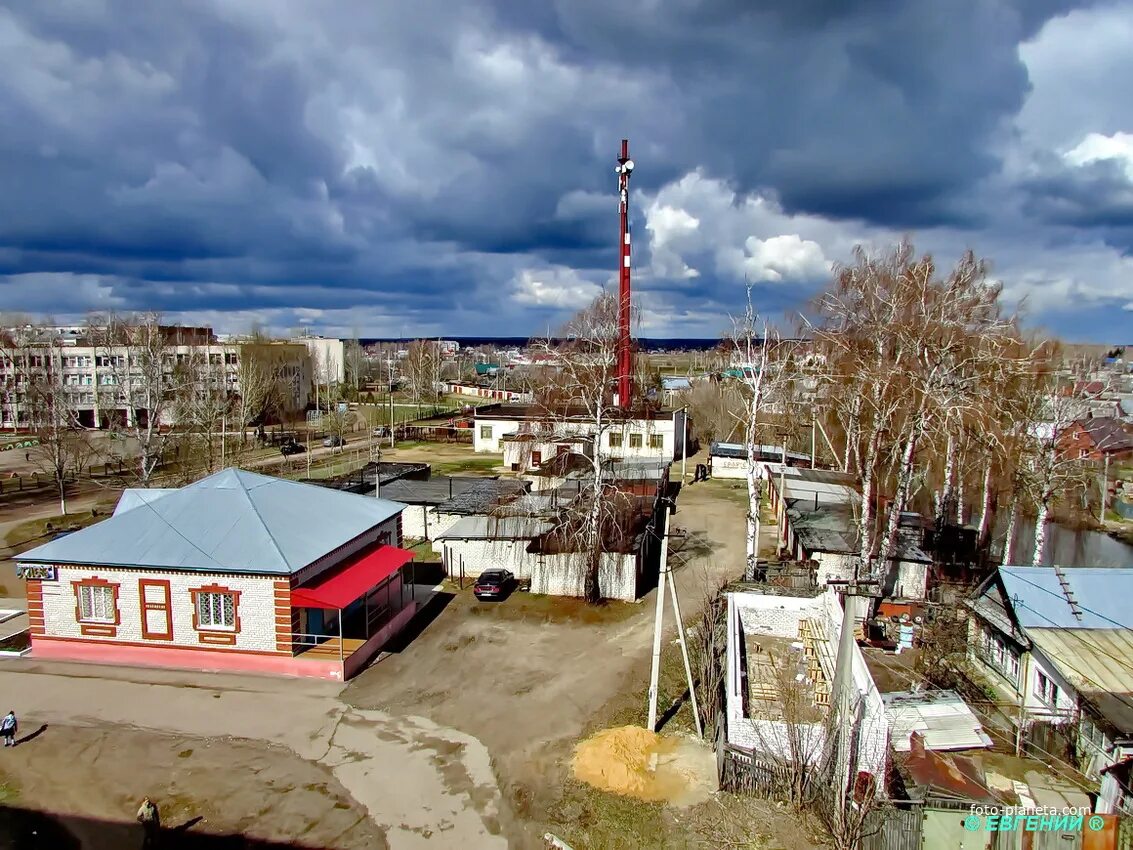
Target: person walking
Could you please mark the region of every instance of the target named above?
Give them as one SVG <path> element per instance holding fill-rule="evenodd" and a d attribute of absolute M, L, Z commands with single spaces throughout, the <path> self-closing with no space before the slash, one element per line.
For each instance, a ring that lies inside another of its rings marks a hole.
<path fill-rule="evenodd" d="M 18 721 L 16 717 L 15 712 L 10 710 L 8 714 L 0 721 L 0 735 L 3 739 L 5 747 L 15 747 L 15 737 L 18 731 Z"/>
<path fill-rule="evenodd" d="M 144 835 L 142 848 L 156 848 L 160 829 L 160 815 L 157 807 L 147 795 L 142 801 L 136 816 L 137 821 L 142 825 Z"/>

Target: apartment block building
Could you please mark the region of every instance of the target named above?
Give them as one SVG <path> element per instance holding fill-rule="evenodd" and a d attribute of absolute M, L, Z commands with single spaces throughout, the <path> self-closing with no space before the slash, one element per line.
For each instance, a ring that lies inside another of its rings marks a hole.
<path fill-rule="evenodd" d="M 148 412 L 140 408 L 137 397 L 146 364 L 146 356 L 127 345 L 99 344 L 85 328 L 21 328 L 0 329 L 0 427 L 13 430 L 32 426 L 27 391 L 32 380 L 50 379 L 67 389 L 70 404 L 81 426 L 94 429 L 108 428 L 116 423 L 131 426 Z M 315 377 L 310 349 L 302 343 L 266 343 L 220 342 L 210 328 L 160 326 L 160 354 L 166 374 L 192 363 L 200 393 L 214 392 L 237 398 L 240 394 L 241 359 L 253 355 L 262 359 L 279 389 L 285 412 L 306 410 Z M 173 425 L 174 405 L 165 404 L 160 413 L 162 425 Z"/>

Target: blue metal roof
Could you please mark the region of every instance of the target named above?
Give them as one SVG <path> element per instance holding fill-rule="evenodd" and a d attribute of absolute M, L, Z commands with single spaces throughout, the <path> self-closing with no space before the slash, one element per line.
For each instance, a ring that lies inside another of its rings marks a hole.
<path fill-rule="evenodd" d="M 116 566 L 140 566 L 199 571 L 290 575 L 402 511 L 404 504 L 233 469 L 227 469 L 175 491 L 128 491 L 113 517 L 61 539 L 49 542 L 18 556 L 19 562 Z"/>
<path fill-rule="evenodd" d="M 1031 567 L 1007 566 L 1000 568 L 999 573 L 1009 601 L 1021 626 L 1028 628 L 1096 629 L 1133 628 L 1133 568 L 1059 567 L 1081 612 L 1081 620 L 1072 613 L 1069 601 L 1064 593 L 1054 567 L 1049 566 Z"/>

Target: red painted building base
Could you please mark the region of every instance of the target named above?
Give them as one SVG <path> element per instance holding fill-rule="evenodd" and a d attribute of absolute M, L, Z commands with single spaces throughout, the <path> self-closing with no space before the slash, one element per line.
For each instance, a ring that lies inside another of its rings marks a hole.
<path fill-rule="evenodd" d="M 346 659 L 313 659 L 285 654 L 242 652 L 238 650 L 202 650 L 168 645 L 142 646 L 103 640 L 60 638 L 33 634 L 30 658 L 113 665 L 140 666 L 211 672 L 237 672 L 343 681 L 361 671 L 382 646 L 405 626 L 417 611 L 417 602 L 410 602 L 379 632 Z"/>

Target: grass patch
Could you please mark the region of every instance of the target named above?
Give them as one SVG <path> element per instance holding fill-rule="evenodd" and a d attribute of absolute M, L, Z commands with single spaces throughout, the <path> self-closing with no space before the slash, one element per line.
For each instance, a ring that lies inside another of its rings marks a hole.
<path fill-rule="evenodd" d="M 9 530 L 4 541 L 9 550 L 10 557 L 47 542 L 53 535 L 59 532 L 84 528 L 110 516 L 113 509 L 112 505 L 101 504 L 90 510 L 76 512 L 58 516 L 28 520 L 18 524 Z"/>
<path fill-rule="evenodd" d="M 446 476 L 464 473 L 483 474 L 498 472 L 503 462 L 497 457 L 472 457 L 466 459 L 451 461 L 445 461 L 433 464 L 431 468 L 432 474 Z"/>
<path fill-rule="evenodd" d="M 26 630 L 0 640 L 0 651 L 17 652 L 21 652 L 30 648 L 31 644 L 30 639 L 30 630 Z"/>
<path fill-rule="evenodd" d="M 641 612 L 643 607 L 636 604 L 607 600 L 593 606 L 580 599 L 516 591 L 501 602 L 480 602 L 473 599 L 471 611 L 474 616 L 505 621 L 518 621 L 596 625 L 621 622 Z M 471 595 L 471 581 L 465 580 L 466 592 Z M 460 592 L 458 585 L 452 585 L 451 590 Z"/>

